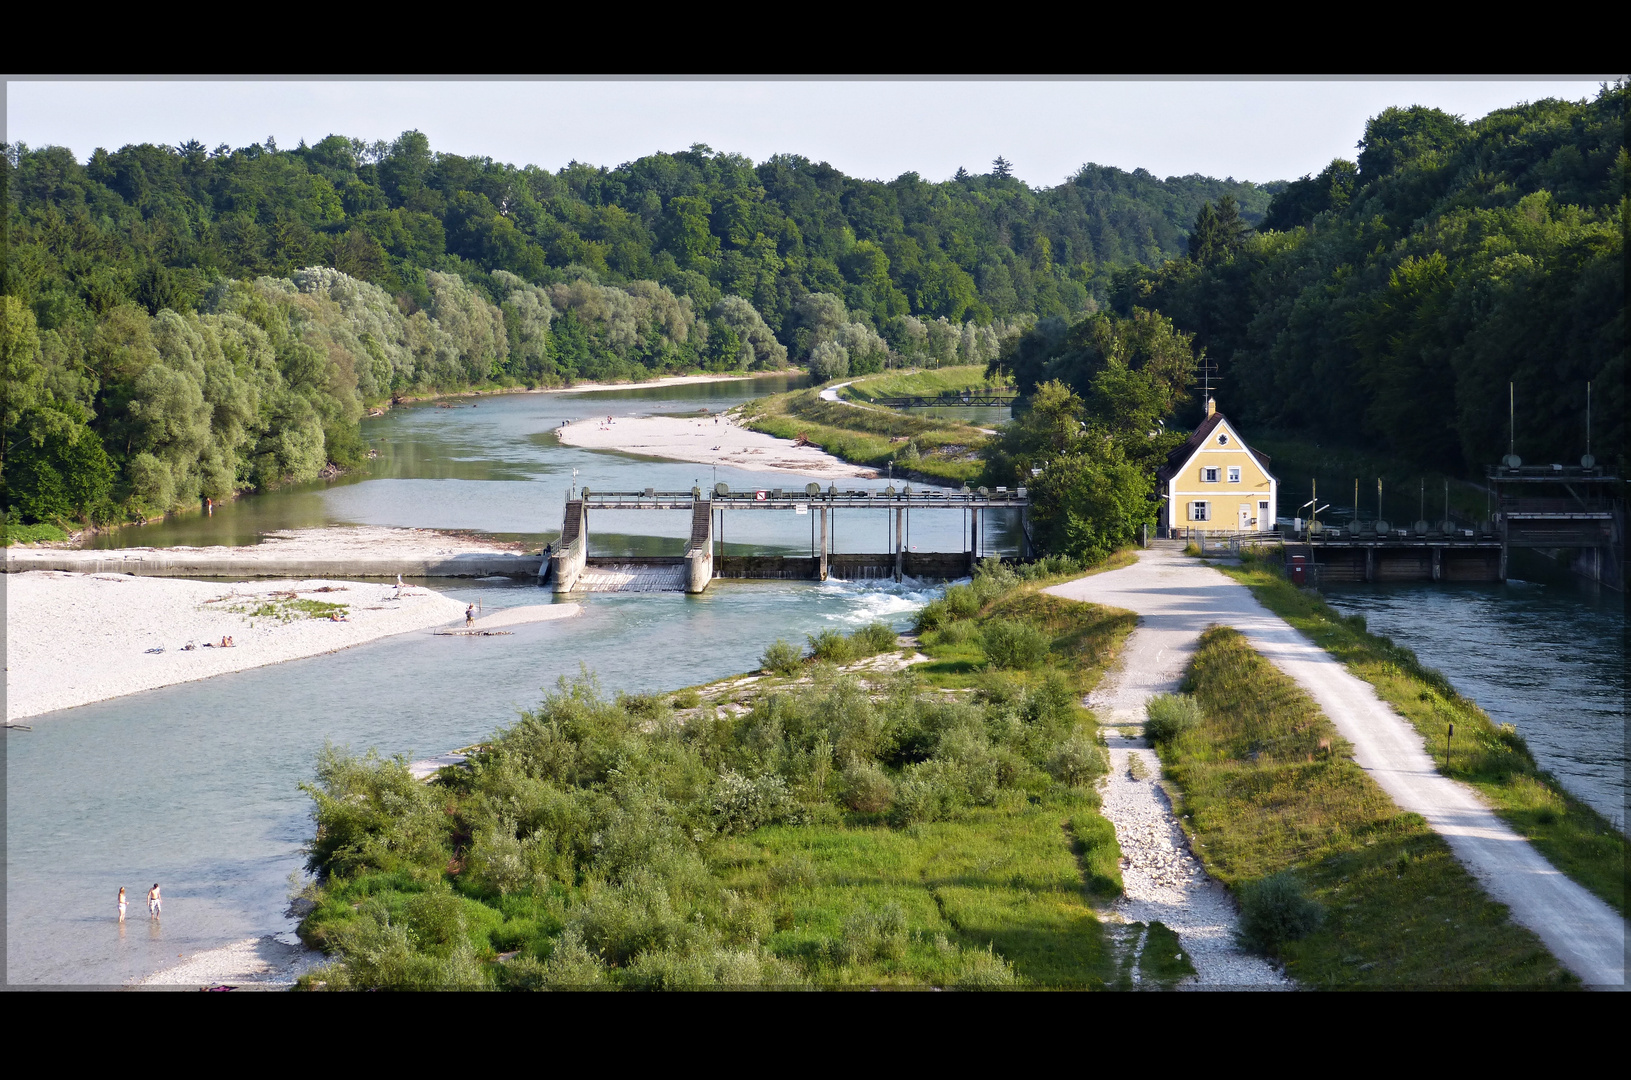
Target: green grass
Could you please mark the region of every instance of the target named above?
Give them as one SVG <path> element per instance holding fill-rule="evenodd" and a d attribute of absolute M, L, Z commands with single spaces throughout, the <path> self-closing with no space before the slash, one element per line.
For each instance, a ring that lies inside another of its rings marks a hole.
<path fill-rule="evenodd" d="M 291 596 L 276 596 L 263 601 L 246 604 L 231 605 L 226 610 L 253 619 L 269 619 L 284 623 L 288 623 L 298 619 L 328 619 L 335 614 L 345 618 L 349 610 L 348 604 L 307 599 Z"/>
<path fill-rule="evenodd" d="M 1351 757 L 1351 749 L 1302 689 L 1252 650 L 1237 630 L 1214 627 L 1204 633 L 1185 680 L 1204 712 L 1203 721 L 1158 747 L 1167 774 L 1181 795 L 1177 808 L 1210 873 L 1236 892 L 1272 874 L 1292 870 L 1325 914 L 1319 929 L 1276 947 L 1288 973 L 1307 986 L 1320 987 L 1561 986 L 1574 982 L 1531 932 L 1509 922 L 1505 907 L 1492 901 L 1420 816 L 1401 812 Z"/>
<path fill-rule="evenodd" d="M 912 415 L 882 408 L 863 408 L 820 399 L 816 388 L 763 397 L 742 406 L 742 425 L 790 441 L 802 437 L 808 442 L 845 461 L 881 469 L 893 462 L 897 471 L 917 473 L 939 483 L 976 483 L 986 467 L 980 453 L 989 436 L 970 425 Z"/>
<path fill-rule="evenodd" d="M 62 541 L 68 539 L 68 534 L 59 526 L 48 523 L 24 524 L 7 522 L 0 517 L 0 533 L 3 533 L 3 546 L 46 541 Z"/>
<path fill-rule="evenodd" d="M 995 619 L 1028 625 L 1048 643 L 1039 665 L 1020 672 L 976 671 L 977 693 L 946 693 L 946 681 L 920 672 L 841 671 L 825 659 L 790 665 L 711 702 L 701 692 L 604 696 L 589 676 L 561 686 L 536 710 L 481 745 L 467 769 L 445 769 L 427 786 L 408 777 L 404 763 L 327 749 L 311 786 L 317 829 L 308 850 L 322 881 L 305 892 L 319 906 L 302 921 L 302 936 L 339 959 L 303 983 L 309 988 L 789 985 L 1119 986 L 1121 938 L 1107 935 L 1092 905 L 1120 893 L 1119 848 L 1091 785 L 1106 767 L 1092 718 L 1079 704 L 1136 622 L 1131 615 L 1038 594 L 1044 574 L 1028 582 L 993 560 L 976 575 L 983 608 L 954 620 L 976 631 Z M 871 626 L 852 636 L 861 654 L 885 647 L 885 633 Z"/>
<path fill-rule="evenodd" d="M 1069 801 L 1016 799 L 1009 805 L 971 811 L 956 820 L 893 829 L 885 827 L 779 827 L 759 831 L 720 854 L 725 887 L 750 895 L 774 895 L 777 931 L 765 940 L 772 953 L 805 966 L 816 982 L 829 985 L 945 984 L 958 982 L 969 952 L 991 951 L 1011 964 L 1018 978 L 1028 985 L 1102 987 L 1109 981 L 1112 963 L 1101 926 L 1084 893 L 1082 876 L 1064 821 L 1070 814 L 1097 817 L 1089 803 L 1073 807 Z M 845 924 L 857 914 L 894 904 L 905 913 L 907 939 L 903 955 L 838 964 L 831 943 L 843 940 Z M 809 868 L 790 885 L 778 888 L 776 869 L 796 860 Z"/>
<path fill-rule="evenodd" d="M 859 379 L 840 390 L 840 396 L 854 400 L 869 402 L 883 398 L 917 396 L 934 396 L 967 389 L 986 390 L 1011 387 L 1011 380 L 1001 382 L 987 377 L 985 365 L 963 365 L 908 372 L 891 373 Z"/>
<path fill-rule="evenodd" d="M 1374 686 L 1379 696 L 1420 732 L 1440 772 L 1476 787 L 1494 806 L 1498 814 L 1521 835 L 1525 836 L 1559 869 L 1625 915 L 1626 837 L 1613 824 L 1571 794 L 1536 764 L 1521 736 L 1509 726 L 1496 725 L 1477 704 L 1459 694 L 1442 674 L 1422 665 L 1413 652 L 1364 629 L 1362 618 L 1345 619 L 1314 592 L 1296 588 L 1268 562 L 1247 558 L 1242 566 L 1218 568 L 1250 587 L 1258 600 L 1345 664 L 1350 672 Z M 1450 767 L 1444 767 L 1449 722 L 1457 725 Z"/>

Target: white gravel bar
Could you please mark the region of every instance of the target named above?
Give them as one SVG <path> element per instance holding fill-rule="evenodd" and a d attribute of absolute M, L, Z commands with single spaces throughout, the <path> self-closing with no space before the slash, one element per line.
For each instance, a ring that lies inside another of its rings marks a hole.
<path fill-rule="evenodd" d="M 564 445 L 714 465 L 728 465 L 755 471 L 782 471 L 816 478 L 877 477 L 877 470 L 849 464 L 814 446 L 798 446 L 794 442 L 740 427 L 729 414 L 707 417 L 599 417 L 567 424 L 555 431 Z"/>

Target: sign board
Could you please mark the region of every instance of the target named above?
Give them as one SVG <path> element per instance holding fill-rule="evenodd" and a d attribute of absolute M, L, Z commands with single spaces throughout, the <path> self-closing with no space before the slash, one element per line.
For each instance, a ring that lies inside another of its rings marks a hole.
<path fill-rule="evenodd" d="M 808 515 L 808 504 L 803 503 L 795 504 L 795 513 L 799 515 Z"/>
<path fill-rule="evenodd" d="M 768 500 L 768 492 L 765 490 L 756 490 L 755 495 L 755 501 L 763 502 Z"/>

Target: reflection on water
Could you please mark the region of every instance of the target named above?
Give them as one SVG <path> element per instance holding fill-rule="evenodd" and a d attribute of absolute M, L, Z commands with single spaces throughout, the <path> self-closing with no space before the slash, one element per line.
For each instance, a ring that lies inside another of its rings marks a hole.
<path fill-rule="evenodd" d="M 1502 585 L 1456 585 L 1408 584 L 1328 587 L 1324 591 L 1331 605 L 1346 614 L 1363 613 L 1370 629 L 1414 650 L 1424 663 L 1445 673 L 1461 693 L 1477 702 L 1498 723 L 1512 723 L 1526 740 L 1540 765 L 1554 774 L 1567 789 L 1624 829 L 1626 748 L 1624 677 L 1624 601 L 1621 595 L 1575 583 L 1540 584 L 1512 581 Z"/>

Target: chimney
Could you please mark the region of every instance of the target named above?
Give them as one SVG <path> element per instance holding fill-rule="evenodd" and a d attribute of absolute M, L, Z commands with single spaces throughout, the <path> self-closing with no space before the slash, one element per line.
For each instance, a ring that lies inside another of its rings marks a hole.
<path fill-rule="evenodd" d="M 1206 401 L 1205 408 L 1205 413 L 1208 418 L 1216 413 L 1216 406 L 1215 399 L 1209 396 Z"/>

